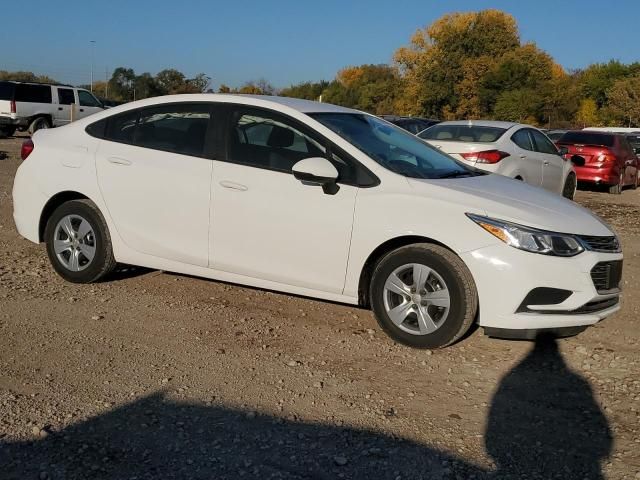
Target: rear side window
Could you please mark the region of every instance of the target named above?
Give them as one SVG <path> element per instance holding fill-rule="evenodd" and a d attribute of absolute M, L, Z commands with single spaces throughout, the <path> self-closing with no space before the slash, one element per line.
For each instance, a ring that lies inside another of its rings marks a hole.
<path fill-rule="evenodd" d="M 14 100 L 18 102 L 45 103 L 52 103 L 52 99 L 51 86 L 47 85 L 17 84 L 15 86 L 15 96 Z"/>
<path fill-rule="evenodd" d="M 609 134 L 592 133 L 580 131 L 572 131 L 564 134 L 558 141 L 560 143 L 587 145 L 593 145 L 610 147 L 614 147 L 614 136 Z"/>
<path fill-rule="evenodd" d="M 542 133 L 536 130 L 530 130 L 533 140 L 535 144 L 536 150 L 541 153 L 558 155 L 558 151 L 551 141 Z"/>
<path fill-rule="evenodd" d="M 139 117 L 133 144 L 142 147 L 194 156 L 202 156 L 204 152 L 206 135 L 210 117 L 210 107 L 206 105 L 169 105 L 155 108 L 142 110 Z"/>
<path fill-rule="evenodd" d="M 447 125 L 440 124 L 432 126 L 418 135 L 423 139 L 430 140 L 452 141 L 478 143 L 491 143 L 497 141 L 507 130 L 503 128 L 486 126 L 464 125 Z"/>
<path fill-rule="evenodd" d="M 75 103 L 75 97 L 73 89 L 58 88 L 58 103 L 64 105 L 70 105 Z"/>
<path fill-rule="evenodd" d="M 534 150 L 531 138 L 527 129 L 520 129 L 511 136 L 511 140 L 520 148 L 528 151 L 534 151 Z"/>
<path fill-rule="evenodd" d="M 14 84 L 5 82 L 0 82 L 0 100 L 11 100 L 13 99 L 14 89 Z"/>
<path fill-rule="evenodd" d="M 206 104 L 171 104 L 126 112 L 92 124 L 87 129 L 88 134 L 110 141 L 128 144 L 150 149 L 159 150 L 193 156 L 204 156 L 205 146 L 210 118 L 210 106 Z M 106 121 L 106 127 L 102 124 Z"/>

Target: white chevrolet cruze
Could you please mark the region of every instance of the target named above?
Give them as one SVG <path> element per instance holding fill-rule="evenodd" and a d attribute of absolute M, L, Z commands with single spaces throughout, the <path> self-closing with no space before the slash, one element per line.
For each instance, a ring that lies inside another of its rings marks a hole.
<path fill-rule="evenodd" d="M 34 242 L 44 242 L 53 267 L 67 281 L 86 283 L 101 279 L 120 262 L 330 300 L 371 307 L 381 327 L 395 340 L 414 347 L 437 348 L 456 342 L 477 321 L 489 335 L 530 338 L 544 331 L 569 336 L 619 310 L 622 256 L 617 236 L 591 212 L 555 194 L 503 177 L 472 169 L 392 124 L 366 113 L 326 104 L 287 98 L 200 94 L 153 98 L 117 107 L 55 130 L 39 131 L 23 145 L 23 162 L 17 172 L 13 191 L 15 223 L 21 235 Z"/>

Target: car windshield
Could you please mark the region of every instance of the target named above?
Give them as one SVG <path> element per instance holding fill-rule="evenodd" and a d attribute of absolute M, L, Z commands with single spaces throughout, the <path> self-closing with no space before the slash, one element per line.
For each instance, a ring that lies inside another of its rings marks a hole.
<path fill-rule="evenodd" d="M 614 136 L 610 134 L 594 133 L 575 131 L 571 131 L 564 134 L 558 141 L 558 143 L 571 144 L 604 146 L 609 147 L 613 147 L 614 143 Z"/>
<path fill-rule="evenodd" d="M 428 140 L 453 141 L 460 142 L 483 143 L 491 143 L 497 141 L 506 131 L 506 129 L 497 127 L 470 125 L 457 125 L 437 124 L 425 130 L 419 134 L 419 137 Z"/>
<path fill-rule="evenodd" d="M 317 113 L 309 115 L 358 148 L 372 159 L 389 170 L 408 177 L 426 179 L 464 177 L 480 174 L 463 165 L 444 153 L 400 128 L 374 116 L 356 113 Z"/>

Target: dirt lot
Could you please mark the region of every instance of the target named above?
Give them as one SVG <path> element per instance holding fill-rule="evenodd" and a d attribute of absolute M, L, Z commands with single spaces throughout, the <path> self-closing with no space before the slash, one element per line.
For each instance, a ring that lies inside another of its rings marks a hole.
<path fill-rule="evenodd" d="M 488 339 L 480 329 L 453 347 L 435 352 L 413 350 L 393 344 L 378 328 L 370 311 L 139 268 L 121 270 L 103 283 L 85 286 L 64 283 L 50 268 L 43 248 L 19 238 L 12 220 L 11 188 L 21 139 L 0 139 L 0 477 L 11 479 L 130 479 L 343 478 L 384 479 L 479 478 L 640 479 L 640 362 L 638 317 L 640 304 L 640 191 L 626 191 L 620 196 L 580 191 L 577 200 L 606 218 L 621 235 L 625 251 L 623 311 L 577 337 L 551 342 L 517 342 Z"/>

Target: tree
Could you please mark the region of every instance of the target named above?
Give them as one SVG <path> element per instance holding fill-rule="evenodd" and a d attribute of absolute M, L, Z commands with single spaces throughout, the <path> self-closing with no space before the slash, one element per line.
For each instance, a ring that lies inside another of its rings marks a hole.
<path fill-rule="evenodd" d="M 594 99 L 589 98 L 585 98 L 580 101 L 580 106 L 576 114 L 575 120 L 578 125 L 583 128 L 590 126 L 595 126 L 599 125 L 598 108 L 596 103 Z"/>
<path fill-rule="evenodd" d="M 329 86 L 329 82 L 323 80 L 319 82 L 305 82 L 282 89 L 279 94 L 282 96 L 299 98 L 311 100 L 318 100 L 325 89 Z"/>
<path fill-rule="evenodd" d="M 150 74 L 150 73 L 147 72 L 135 77 L 134 81 L 135 95 L 136 99 L 140 99 L 158 96 L 163 95 L 164 93 L 163 89 L 159 86 L 155 78 Z"/>
<path fill-rule="evenodd" d="M 156 82 L 165 94 L 170 94 L 181 93 L 185 85 L 185 75 L 181 72 L 175 69 L 165 69 L 157 73 L 155 78 Z"/>
<path fill-rule="evenodd" d="M 497 10 L 485 10 L 480 12 L 458 13 L 443 16 L 425 29 L 418 30 L 412 37 L 409 46 L 398 49 L 393 57 L 403 77 L 403 100 L 399 103 L 411 113 L 432 116 L 442 116 L 444 110 L 456 111 L 460 105 L 462 97 L 463 111 L 471 111 L 475 114 L 479 114 L 477 107 L 470 105 L 469 100 L 479 88 L 477 84 L 481 79 L 472 73 L 473 59 L 482 59 L 477 63 L 486 68 L 487 59 L 498 59 L 506 52 L 511 51 L 520 46 L 520 41 L 517 27 L 514 17 Z"/>
<path fill-rule="evenodd" d="M 535 117 L 540 105 L 541 99 L 539 95 L 534 90 L 523 88 L 524 89 L 510 90 L 505 91 L 499 95 L 495 105 L 494 116 L 498 119 L 520 123 L 524 123 L 537 124 Z"/>
<path fill-rule="evenodd" d="M 640 126 L 640 75 L 616 81 L 612 87 L 607 91 L 608 109 L 615 117 L 616 123 L 620 124 L 624 124 L 629 127 L 636 126 Z"/>
<path fill-rule="evenodd" d="M 123 101 L 131 101 L 134 97 L 134 90 L 133 90 L 135 78 L 135 73 L 132 68 L 119 67 L 114 70 L 111 78 L 108 83 L 110 97 L 116 100 Z"/>

